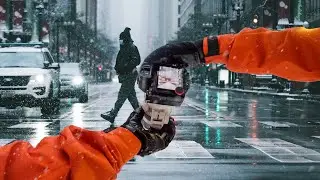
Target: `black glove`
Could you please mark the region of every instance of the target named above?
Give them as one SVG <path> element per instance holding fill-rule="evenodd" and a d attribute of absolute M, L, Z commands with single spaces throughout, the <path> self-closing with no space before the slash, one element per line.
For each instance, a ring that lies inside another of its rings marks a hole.
<path fill-rule="evenodd" d="M 152 85 L 154 81 L 153 77 L 154 77 L 160 66 L 177 67 L 175 68 L 184 69 L 184 74 L 183 72 L 184 78 L 184 89 L 186 93 L 189 88 L 190 83 L 189 79 L 189 75 L 186 69 L 188 67 L 192 67 L 200 65 L 205 63 L 205 57 L 203 51 L 203 41 L 189 42 L 185 42 L 170 44 L 161 47 L 152 52 L 144 61 L 141 66 L 140 71 L 138 78 L 138 83 L 139 87 L 143 92 L 147 92 Z"/>
<path fill-rule="evenodd" d="M 144 61 L 142 65 L 142 66 L 147 65 L 165 64 L 166 65 L 175 64 L 179 63 L 180 64 L 184 63 L 186 66 L 191 67 L 196 66 L 202 63 L 204 63 L 204 56 L 202 48 L 202 41 L 199 41 L 195 42 L 182 42 L 180 43 L 168 44 L 157 49 L 150 54 Z"/>
<path fill-rule="evenodd" d="M 148 130 L 144 129 L 141 123 L 141 121 L 144 115 L 144 112 L 142 108 L 137 109 L 139 110 L 132 112 L 128 119 L 122 126 L 130 131 L 140 140 L 142 145 L 138 155 L 143 156 L 149 155 L 162 150 L 166 148 L 173 139 L 175 135 L 176 131 L 176 129 L 174 123 L 173 118 L 170 118 L 169 122 L 166 126 L 165 124 L 161 130 L 152 129 Z"/>

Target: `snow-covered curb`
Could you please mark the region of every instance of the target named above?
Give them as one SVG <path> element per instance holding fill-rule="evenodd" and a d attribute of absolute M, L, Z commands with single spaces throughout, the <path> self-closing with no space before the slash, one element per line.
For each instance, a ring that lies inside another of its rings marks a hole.
<path fill-rule="evenodd" d="M 281 97 L 286 97 L 292 100 L 295 99 L 295 100 L 302 99 L 313 100 L 320 101 L 320 96 L 318 95 L 297 94 L 283 93 L 270 92 L 266 91 L 250 90 L 243 89 L 231 88 L 220 88 L 212 86 L 207 86 L 209 89 L 225 91 L 233 91 L 237 92 L 248 93 L 262 95 L 276 96 Z M 195 85 L 198 86 L 199 88 L 199 85 Z"/>

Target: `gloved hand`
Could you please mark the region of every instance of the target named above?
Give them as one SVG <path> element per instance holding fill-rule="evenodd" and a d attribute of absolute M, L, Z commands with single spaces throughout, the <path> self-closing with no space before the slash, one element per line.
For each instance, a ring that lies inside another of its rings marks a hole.
<path fill-rule="evenodd" d="M 189 67 L 196 66 L 202 63 L 204 63 L 204 56 L 202 48 L 202 41 L 200 42 L 201 41 L 193 43 L 194 42 L 185 42 L 172 44 L 168 44 L 159 48 L 154 51 L 146 58 L 141 66 L 142 67 L 146 65 L 152 66 L 155 65 L 163 64 L 169 66 L 172 64 L 184 64 L 184 65 Z"/>
<path fill-rule="evenodd" d="M 122 126 L 130 131 L 140 140 L 142 145 L 138 155 L 143 156 L 149 155 L 162 150 L 166 148 L 173 139 L 175 135 L 176 131 L 176 128 L 174 124 L 173 118 L 170 118 L 169 123 L 163 126 L 162 130 L 157 130 L 152 128 L 148 130 L 144 129 L 141 123 L 141 121 L 144 115 L 144 111 L 141 107 L 139 109 L 135 111 L 130 115 L 128 119 Z"/>

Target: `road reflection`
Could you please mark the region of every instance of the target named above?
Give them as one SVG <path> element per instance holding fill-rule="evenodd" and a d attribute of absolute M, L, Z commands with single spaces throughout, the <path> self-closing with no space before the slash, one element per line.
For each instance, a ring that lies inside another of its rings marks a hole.
<path fill-rule="evenodd" d="M 82 104 L 74 104 L 72 107 L 72 125 L 73 125 L 83 128 L 84 126 L 83 117 L 84 105 Z"/>
<path fill-rule="evenodd" d="M 34 147 L 44 138 L 50 135 L 49 132 L 50 131 L 49 128 L 45 127 L 49 124 L 47 123 L 36 123 L 34 126 L 35 130 L 34 128 L 34 132 L 33 139 L 32 137 L 29 141 Z"/>
<path fill-rule="evenodd" d="M 210 116 L 209 100 L 209 91 L 207 87 L 205 90 L 205 114 L 206 120 L 208 120 Z M 206 124 L 205 129 L 205 144 L 208 145 L 210 144 L 210 130 L 208 126 Z"/>
<path fill-rule="evenodd" d="M 84 110 L 85 105 L 83 104 L 77 103 L 72 105 L 70 113 L 67 114 L 66 117 L 63 118 L 63 120 L 60 120 L 60 131 L 64 129 L 66 127 L 72 125 L 79 127 L 84 128 L 85 124 L 84 123 L 84 113 L 83 113 L 85 109 Z"/>
<path fill-rule="evenodd" d="M 221 128 L 216 128 L 215 131 L 216 131 L 215 134 L 215 145 L 219 147 L 221 144 L 222 146 L 221 139 Z M 216 97 L 216 107 L 215 105 L 216 112 L 220 112 L 221 100 L 221 92 L 217 92 Z M 225 93 L 223 93 L 222 97 L 226 98 L 225 97 Z M 217 121 L 219 121 L 220 123 L 220 118 L 218 117 Z"/>
<path fill-rule="evenodd" d="M 259 138 L 257 137 L 258 131 L 258 127 L 259 123 L 257 117 L 257 107 L 258 101 L 255 99 L 253 99 L 248 105 L 248 115 L 250 118 L 250 124 L 249 126 L 250 130 L 249 137 L 252 138 Z"/>

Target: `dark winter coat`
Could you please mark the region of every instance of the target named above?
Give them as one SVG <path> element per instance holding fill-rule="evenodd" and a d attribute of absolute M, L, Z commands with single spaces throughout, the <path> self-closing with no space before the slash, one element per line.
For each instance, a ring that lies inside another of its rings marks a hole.
<path fill-rule="evenodd" d="M 124 80 L 135 80 L 137 76 L 137 72 L 136 67 L 137 66 L 140 64 L 141 60 L 140 54 L 137 47 L 132 43 L 127 43 L 129 44 L 122 45 L 119 52 L 117 56 L 115 68 L 116 71 L 119 76 L 119 82 L 123 84 Z"/>

